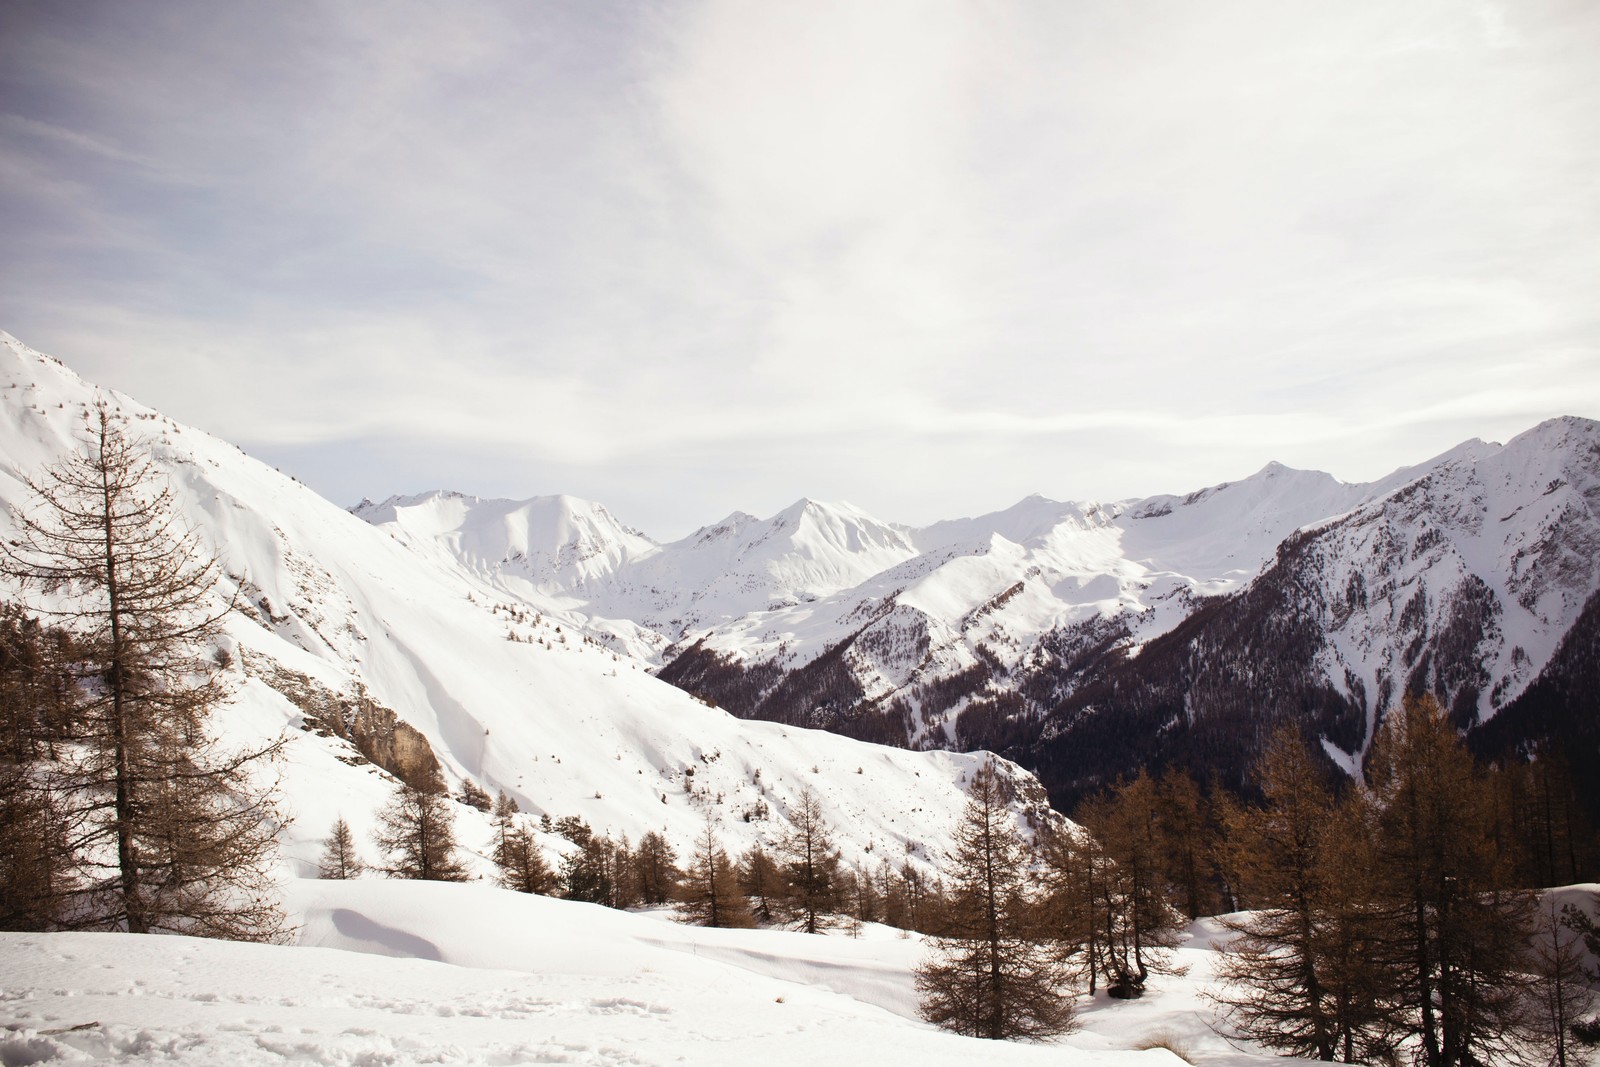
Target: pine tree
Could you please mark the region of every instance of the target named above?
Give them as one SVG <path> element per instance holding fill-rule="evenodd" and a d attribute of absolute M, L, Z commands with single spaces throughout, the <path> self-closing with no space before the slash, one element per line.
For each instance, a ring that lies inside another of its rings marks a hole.
<path fill-rule="evenodd" d="M 1344 844 L 1359 847 L 1368 836 L 1358 820 L 1338 819 L 1332 790 L 1297 730 L 1286 726 L 1271 738 L 1256 768 L 1256 783 L 1264 797 L 1261 807 L 1232 807 L 1226 817 L 1227 839 L 1240 889 L 1253 911 L 1221 924 L 1235 936 L 1223 945 L 1217 971 L 1225 986 L 1216 996 L 1234 1033 L 1286 1054 L 1325 1060 L 1367 1058 L 1376 1051 L 1390 1049 L 1389 1015 L 1378 1009 L 1386 982 L 1378 970 L 1380 939 L 1352 887 L 1363 889 L 1363 864 Z"/>
<path fill-rule="evenodd" d="M 391 876 L 406 879 L 444 881 L 465 881 L 469 876 L 456 855 L 452 805 L 442 778 L 436 771 L 427 791 L 398 780 L 391 801 L 380 811 L 376 843 L 388 860 L 383 870 Z"/>
<path fill-rule="evenodd" d="M 533 833 L 517 819 L 518 810 L 514 801 L 502 790 L 498 794 L 493 806 L 496 837 L 491 857 L 499 871 L 498 880 L 503 887 L 518 892 L 547 895 L 554 891 L 555 876 L 544 857 Z"/>
<path fill-rule="evenodd" d="M 559 881 L 563 896 L 568 899 L 617 907 L 618 848 L 607 836 L 596 834 L 588 824 L 574 816 L 566 816 L 554 823 L 556 831 L 577 846 L 577 850 L 566 855 L 562 860 Z"/>
<path fill-rule="evenodd" d="M 1080 961 L 1078 968 L 1087 983 L 1087 990 L 1091 995 L 1097 991 L 1101 974 L 1112 980 L 1109 937 L 1119 911 L 1113 891 L 1113 865 L 1096 838 L 1079 827 L 1054 836 L 1043 849 L 1043 859 L 1049 872 L 1045 921 L 1064 961 Z"/>
<path fill-rule="evenodd" d="M 1318 850 L 1320 923 L 1317 947 L 1321 979 L 1334 1029 L 1337 1058 L 1345 1062 L 1396 1063 L 1410 1029 L 1410 1018 L 1399 992 L 1406 965 L 1403 948 L 1395 942 L 1379 896 L 1382 883 L 1381 860 L 1373 844 L 1376 813 L 1365 791 L 1351 787 L 1335 805 Z"/>
<path fill-rule="evenodd" d="M 227 694 L 209 648 L 231 603 L 219 591 L 220 566 L 178 516 L 174 497 L 149 457 L 149 448 L 128 435 L 121 418 L 102 402 L 87 417 L 85 445 L 29 483 L 34 503 L 14 516 L 19 537 L 5 547 L 5 569 L 27 587 L 43 592 L 40 609 L 72 634 L 74 752 L 60 792 L 81 880 L 70 907 L 74 924 L 142 932 L 164 931 L 247 940 L 276 940 L 285 933 L 275 896 L 275 830 L 282 824 L 271 789 L 258 786 L 256 769 L 281 751 L 283 737 L 247 751 L 225 752 L 207 732 L 208 716 Z"/>
<path fill-rule="evenodd" d="M 1103 968 L 1111 996 L 1119 998 L 1140 997 L 1151 973 L 1166 970 L 1182 924 L 1180 915 L 1170 903 L 1168 886 L 1164 876 L 1155 784 L 1142 770 L 1134 780 L 1122 784 L 1109 796 L 1081 804 L 1078 819 L 1097 840 L 1109 861 L 1094 887 L 1098 896 L 1098 964 Z"/>
<path fill-rule="evenodd" d="M 688 920 L 699 925 L 711 927 L 748 927 L 754 924 L 746 900 L 739 888 L 735 865 L 718 841 L 712 817 L 708 814 L 696 842 L 689 868 L 678 890 L 681 910 Z"/>
<path fill-rule="evenodd" d="M 494 859 L 499 869 L 499 882 L 505 888 L 524 893 L 550 895 L 555 891 L 556 878 L 531 830 L 522 826 L 514 826 L 497 844 Z"/>
<path fill-rule="evenodd" d="M 831 917 L 838 909 L 837 877 L 840 858 L 831 841 L 831 832 L 823 817 L 817 796 L 808 789 L 802 792 L 799 803 L 791 813 L 791 827 L 777 845 L 787 883 L 787 904 L 794 926 L 808 933 L 817 933 L 831 921 Z"/>
<path fill-rule="evenodd" d="M 0 930 L 41 931 L 59 928 L 67 918 L 66 907 L 76 885 L 73 870 L 77 866 L 56 797 L 30 766 L 0 762 Z"/>
<path fill-rule="evenodd" d="M 495 830 L 495 839 L 494 854 L 495 862 L 499 865 L 501 855 L 507 846 L 508 837 L 517 827 L 516 817 L 519 810 L 516 804 L 504 790 L 500 790 L 493 801 L 492 814 Z"/>
<path fill-rule="evenodd" d="M 677 857 L 671 845 L 661 833 L 652 831 L 643 836 L 633 854 L 632 861 L 641 904 L 660 905 L 674 899 L 683 874 L 677 867 Z"/>
<path fill-rule="evenodd" d="M 461 802 L 482 812 L 491 812 L 495 801 L 490 798 L 487 792 L 470 779 L 463 779 L 460 791 L 457 798 Z M 502 790 L 499 796 L 505 796 Z"/>
<path fill-rule="evenodd" d="M 739 860 L 738 869 L 739 887 L 747 898 L 754 918 L 760 923 L 767 924 L 774 922 L 783 890 L 781 871 L 758 842 L 751 846 Z"/>
<path fill-rule="evenodd" d="M 1489 830 L 1492 794 L 1442 710 L 1431 697 L 1409 698 L 1380 728 L 1368 766 L 1375 806 L 1374 843 L 1383 877 L 1379 896 L 1391 919 L 1390 936 L 1404 951 L 1407 963 L 1401 993 L 1413 1012 L 1424 1067 L 1467 1067 L 1508 1054 L 1527 1035 L 1526 979 L 1533 912 L 1528 895 L 1507 889 L 1508 858 L 1495 849 Z"/>
<path fill-rule="evenodd" d="M 1576 1059 L 1570 1037 L 1573 1026 L 1580 1023 L 1591 999 L 1584 966 L 1587 956 L 1582 935 L 1570 922 L 1565 921 L 1554 896 L 1550 894 L 1539 906 L 1532 955 L 1534 971 L 1532 1026 L 1536 1042 L 1546 1054 L 1550 1067 L 1568 1067 L 1569 1059 Z"/>
<path fill-rule="evenodd" d="M 70 740 L 74 726 L 75 681 L 71 669 L 77 650 L 69 633 L 59 628 L 48 628 L 13 604 L 0 604 L 0 762 L 17 766 L 58 758 L 60 743 Z"/>
<path fill-rule="evenodd" d="M 1600 894 L 1591 898 L 1591 906 L 1588 911 L 1570 902 L 1562 907 L 1561 923 L 1579 936 L 1590 961 L 1600 960 L 1600 926 L 1589 914 L 1589 910 L 1600 910 Z M 1583 1046 L 1592 1047 L 1600 1044 L 1600 1016 L 1591 1015 L 1587 1018 L 1576 1019 L 1569 1025 L 1569 1031 Z M 1583 967 L 1583 977 L 1590 986 L 1600 985 L 1600 969 L 1591 969 L 1586 962 Z"/>
<path fill-rule="evenodd" d="M 347 821 L 341 815 L 336 821 L 324 843 L 324 850 L 319 866 L 320 876 L 325 879 L 344 880 L 357 877 L 366 870 L 366 865 L 356 852 L 354 835 Z"/>
<path fill-rule="evenodd" d="M 1165 878 L 1175 891 L 1175 905 L 1191 920 L 1215 912 L 1215 893 L 1212 887 L 1214 856 L 1217 846 L 1215 830 L 1206 801 L 1192 776 L 1180 767 L 1173 767 L 1163 774 L 1156 786 L 1157 823 Z"/>
<path fill-rule="evenodd" d="M 860 935 L 863 924 L 882 921 L 882 898 L 879 893 L 877 884 L 872 872 L 863 868 L 852 868 L 844 872 L 842 880 L 843 894 L 848 906 L 854 936 Z"/>
<path fill-rule="evenodd" d="M 1025 888 L 1027 854 L 991 762 L 974 777 L 959 827 L 945 931 L 931 939 L 932 956 L 915 970 L 922 1017 L 961 1034 L 991 1039 L 1040 1038 L 1067 1032 L 1074 1024 L 1066 974 L 1057 955 L 1038 940 L 1042 930 Z"/>

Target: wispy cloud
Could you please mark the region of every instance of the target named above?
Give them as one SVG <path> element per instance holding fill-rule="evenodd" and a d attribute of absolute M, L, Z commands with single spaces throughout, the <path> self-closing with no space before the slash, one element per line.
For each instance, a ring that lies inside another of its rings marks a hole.
<path fill-rule="evenodd" d="M 1003 505 L 1012 491 L 1107 497 L 1188 487 L 1249 472 L 1271 458 L 1366 478 L 1473 436 L 1504 436 L 1560 411 L 1600 416 L 1600 205 L 1597 201 L 1600 15 L 1587 9 L 1360 0 L 1313 9 L 1258 0 L 1198 5 L 1169 0 L 761 4 L 695 0 L 652 6 L 604 2 L 225 5 L 174 0 L 148 5 L 26 6 L 0 13 L 0 227 L 0 326 L 160 408 L 294 461 L 303 477 L 341 499 L 453 480 L 481 491 L 599 495 L 659 532 L 811 492 L 912 519 Z"/>

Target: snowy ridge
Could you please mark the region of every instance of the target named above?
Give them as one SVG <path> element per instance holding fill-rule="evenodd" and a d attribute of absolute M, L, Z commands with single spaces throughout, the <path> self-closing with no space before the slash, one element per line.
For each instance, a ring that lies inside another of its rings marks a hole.
<path fill-rule="evenodd" d="M 1600 423 L 1566 417 L 1540 424 L 1495 450 L 1450 456 L 1407 485 L 1311 532 L 1318 566 L 1303 571 L 1323 591 L 1328 647 L 1321 666 L 1327 676 L 1376 716 L 1406 683 L 1445 692 L 1463 722 L 1484 722 L 1523 691 L 1547 662 L 1600 581 Z"/>
<path fill-rule="evenodd" d="M 484 503 L 439 495 L 387 504 L 392 523 L 412 519 L 429 537 L 366 523 L 226 443 L 110 392 L 103 394 L 150 443 L 189 521 L 212 543 L 245 609 L 226 623 L 235 697 L 216 719 L 225 737 L 252 738 L 292 730 L 284 791 L 296 823 L 287 831 L 286 853 L 307 874 L 334 817 L 344 813 L 363 842 L 390 787 L 388 777 L 358 759 L 348 742 L 295 730 L 308 718 L 280 679 L 289 671 L 339 695 L 363 695 L 393 710 L 428 740 L 452 785 L 469 777 L 492 792 L 504 788 L 528 813 L 580 816 L 600 831 L 633 837 L 655 829 L 686 845 L 711 816 L 731 850 L 780 835 L 803 788 L 815 791 L 852 862 L 927 862 L 944 850 L 979 757 L 891 751 L 825 733 L 737 720 L 650 676 L 637 661 L 604 645 L 567 615 L 542 615 L 508 599 L 500 585 L 451 556 L 423 550 L 451 518 Z M 15 506 L 27 496 L 22 480 L 72 447 L 83 413 L 100 393 L 62 366 L 7 336 L 0 340 L 0 501 Z M 546 508 L 498 508 L 498 531 L 536 550 L 563 543 L 573 530 L 597 531 L 605 514 L 554 498 Z M 488 827 L 475 812 L 460 808 L 463 844 L 482 850 Z M 617 556 L 608 549 L 572 563 L 596 578 Z M 650 551 L 647 541 L 623 530 L 621 553 Z M 1041 800 L 1036 782 L 1013 769 L 1021 793 Z M 494 542 L 463 537 L 457 544 L 482 550 Z"/>
<path fill-rule="evenodd" d="M 1321 679 L 1372 724 L 1404 687 L 1429 686 L 1449 697 L 1466 722 L 1487 720 L 1536 677 L 1594 589 L 1593 422 L 1559 418 L 1502 445 L 1473 440 L 1374 482 L 1353 484 L 1272 462 L 1250 477 L 1184 494 L 1105 503 L 1059 502 L 1034 495 L 1000 512 L 913 529 L 886 524 L 852 507 L 803 501 L 764 521 L 742 513 L 651 552 L 611 551 L 622 562 L 599 581 L 568 581 L 549 568 L 529 582 L 637 655 L 666 666 L 666 677 L 747 715 L 829 728 L 924 747 L 968 747 L 981 736 L 959 729 L 958 718 L 974 702 L 1031 692 L 1029 716 L 1045 715 L 1086 680 L 1062 660 L 1115 648 L 1132 655 L 1175 628 L 1213 598 L 1239 595 L 1287 559 L 1316 595 L 1285 608 L 1315 619 L 1321 651 L 1302 670 Z M 1309 538 L 1317 543 L 1315 567 L 1283 549 Z M 496 521 L 493 507 L 460 518 L 462 528 Z M 863 714 L 905 721 L 902 728 L 853 721 Z"/>

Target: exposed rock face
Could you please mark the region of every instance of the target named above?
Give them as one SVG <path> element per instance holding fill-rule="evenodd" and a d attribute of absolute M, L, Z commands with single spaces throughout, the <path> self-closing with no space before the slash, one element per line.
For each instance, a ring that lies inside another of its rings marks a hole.
<path fill-rule="evenodd" d="M 360 689 L 352 694 L 338 693 L 310 676 L 289 669 L 265 657 L 246 651 L 241 659 L 246 672 L 279 692 L 302 712 L 302 729 L 325 736 L 335 736 L 349 742 L 360 757 L 418 789 L 438 788 L 441 766 L 426 737 L 398 717 L 392 709 L 383 706 Z"/>
<path fill-rule="evenodd" d="M 356 700 L 356 709 L 349 725 L 349 737 L 364 756 L 408 784 L 419 789 L 435 788 L 441 780 L 439 763 L 427 739 L 418 731 L 402 720 L 390 709 L 362 696 Z"/>

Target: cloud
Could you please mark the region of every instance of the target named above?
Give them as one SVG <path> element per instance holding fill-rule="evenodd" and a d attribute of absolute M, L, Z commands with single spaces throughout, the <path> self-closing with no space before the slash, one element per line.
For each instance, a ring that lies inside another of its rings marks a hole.
<path fill-rule="evenodd" d="M 765 4 L 688 0 L 657 6 L 596 2 L 225 5 L 173 3 L 12 8 L 0 28 L 0 227 L 0 327 L 173 414 L 299 462 L 306 480 L 377 496 L 450 455 L 479 492 L 561 491 L 643 502 L 675 523 L 810 493 L 932 518 L 1010 490 L 1107 497 L 1186 488 L 1255 470 L 1269 458 L 1368 477 L 1454 444 L 1442 435 L 1503 436 L 1560 411 L 1600 416 L 1600 347 L 1591 295 L 1600 288 L 1600 145 L 1588 130 L 1600 101 L 1600 15 L 1559 5 L 1451 6 L 1359 0 L 1313 10 L 1259 0 L 1197 5 L 1168 0 Z"/>

